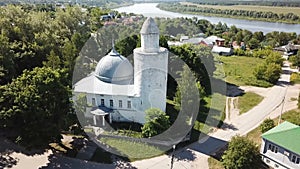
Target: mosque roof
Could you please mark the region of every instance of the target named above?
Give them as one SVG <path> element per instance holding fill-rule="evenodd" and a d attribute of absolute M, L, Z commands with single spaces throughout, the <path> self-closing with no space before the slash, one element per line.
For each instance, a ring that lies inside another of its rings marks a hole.
<path fill-rule="evenodd" d="M 133 82 L 133 68 L 132 64 L 128 61 L 128 59 L 121 55 L 113 48 L 110 53 L 102 58 L 98 63 L 96 67 L 95 74 L 95 76 L 99 78 L 100 80 L 108 83 L 121 84 L 129 84 Z"/>
<path fill-rule="evenodd" d="M 78 93 L 90 93 L 102 95 L 112 95 L 112 96 L 116 95 L 129 96 L 134 96 L 134 85 L 130 84 L 131 85 L 122 85 L 104 82 L 98 79 L 100 78 L 96 77 L 94 73 L 91 73 L 90 75 L 82 79 L 74 85 L 74 91 Z"/>

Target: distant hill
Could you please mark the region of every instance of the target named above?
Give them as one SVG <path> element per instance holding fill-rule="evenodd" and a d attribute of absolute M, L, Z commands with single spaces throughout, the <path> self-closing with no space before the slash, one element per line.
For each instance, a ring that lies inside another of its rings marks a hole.
<path fill-rule="evenodd" d="M 0 3 L 0 5 L 11 4 L 22 4 L 26 3 L 35 4 L 52 4 L 54 3 L 59 4 L 63 4 L 67 3 L 72 4 L 78 4 L 92 6 L 104 6 L 108 4 L 128 4 L 133 3 L 133 0 L 1 0 Z"/>

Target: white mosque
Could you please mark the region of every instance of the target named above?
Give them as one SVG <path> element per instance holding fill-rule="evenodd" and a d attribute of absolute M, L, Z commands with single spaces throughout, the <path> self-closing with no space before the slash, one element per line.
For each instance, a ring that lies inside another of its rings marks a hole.
<path fill-rule="evenodd" d="M 74 93 L 82 93 L 86 95 L 87 103 L 93 107 L 89 108 L 85 114 L 86 118 L 93 118 L 94 124 L 97 125 L 101 125 L 101 120 L 104 126 L 106 118 L 110 122 L 136 122 L 141 124 L 145 124 L 145 110 L 152 108 L 158 108 L 165 112 L 166 106 L 167 78 L 168 72 L 168 50 L 159 46 L 159 30 L 156 24 L 152 18 L 148 18 L 144 23 L 140 32 L 141 36 L 141 47 L 134 49 L 134 66 L 123 56 L 122 56 L 113 48 L 110 53 L 102 58 L 98 63 L 94 72 L 82 79 L 74 85 Z"/>

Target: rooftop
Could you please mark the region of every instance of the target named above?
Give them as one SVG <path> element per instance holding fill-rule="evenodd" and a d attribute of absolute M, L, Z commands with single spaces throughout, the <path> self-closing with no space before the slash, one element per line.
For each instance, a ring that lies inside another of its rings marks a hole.
<path fill-rule="evenodd" d="M 289 122 L 286 121 L 268 131 L 263 134 L 262 135 L 263 138 L 272 142 L 282 147 L 300 155 L 300 142 L 299 144 L 300 136 L 300 126 L 293 124 Z"/>
<path fill-rule="evenodd" d="M 143 34 L 159 34 L 159 30 L 153 18 L 149 17 L 150 18 L 147 18 L 143 25 L 141 30 L 140 33 Z"/>

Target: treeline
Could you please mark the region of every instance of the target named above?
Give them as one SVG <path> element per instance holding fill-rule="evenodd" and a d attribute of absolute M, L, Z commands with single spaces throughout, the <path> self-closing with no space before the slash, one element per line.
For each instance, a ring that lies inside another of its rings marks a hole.
<path fill-rule="evenodd" d="M 227 1 L 221 0 L 204 0 L 200 1 L 196 0 L 187 0 L 187 2 L 190 2 L 198 4 L 207 5 L 224 5 L 228 6 L 233 5 L 249 5 L 266 6 L 277 6 L 294 7 L 300 7 L 300 2 L 295 0 L 286 1 L 274 0 L 267 1 L 253 0 L 244 1 L 238 0 L 231 0 Z"/>
<path fill-rule="evenodd" d="M 133 0 L 76 0 L 72 1 L 66 0 L 28 0 L 3 0 L 0 2 L 0 6 L 6 5 L 9 4 L 56 4 L 60 5 L 64 4 L 75 5 L 76 3 L 80 5 L 89 6 L 109 7 L 119 6 L 123 4 L 133 4 Z"/>
<path fill-rule="evenodd" d="M 76 122 L 76 117 L 69 113 L 75 111 L 72 109 L 71 96 L 72 76 L 75 63 L 80 51 L 93 32 L 101 28 L 103 24 L 100 20 L 101 14 L 107 14 L 107 11 L 97 8 L 92 7 L 85 10 L 78 6 L 67 6 L 63 9 L 45 5 L 42 9 L 36 6 L 20 5 L 9 5 L 0 8 L 0 129 L 11 133 L 10 136 L 18 143 L 23 143 L 27 146 L 47 145 L 51 141 L 59 140 L 60 130 L 68 130 L 68 127 Z"/>
<path fill-rule="evenodd" d="M 300 17 L 297 15 L 293 13 L 288 13 L 284 14 L 282 13 L 278 14 L 270 11 L 271 12 L 255 11 L 244 10 L 228 9 L 220 9 L 204 7 L 198 7 L 195 5 L 183 5 L 179 3 L 171 3 L 173 4 L 167 3 L 163 3 L 158 5 L 159 9 L 167 10 L 175 12 L 189 13 L 196 14 L 214 14 L 218 16 L 225 17 L 223 16 L 233 17 L 237 17 L 255 19 L 259 19 L 267 21 L 283 22 L 296 23 L 300 23 Z"/>
<path fill-rule="evenodd" d="M 263 48 L 267 46 L 271 47 L 272 48 L 285 45 L 291 42 L 291 43 L 296 44 L 300 44 L 300 35 L 297 35 L 294 31 L 294 33 L 283 32 L 275 31 L 264 34 L 264 33 L 260 31 L 258 32 L 252 32 L 248 30 L 238 28 L 234 25 L 229 27 L 226 23 L 222 23 L 220 22 L 216 24 L 213 24 L 206 20 L 200 19 L 193 17 L 194 18 L 185 19 L 190 22 L 195 24 L 197 28 L 207 36 L 209 36 L 214 35 L 222 38 L 225 39 L 225 45 L 228 46 L 234 42 L 238 45 L 240 45 L 242 41 L 243 42 L 244 42 L 247 48 L 254 49 Z"/>

